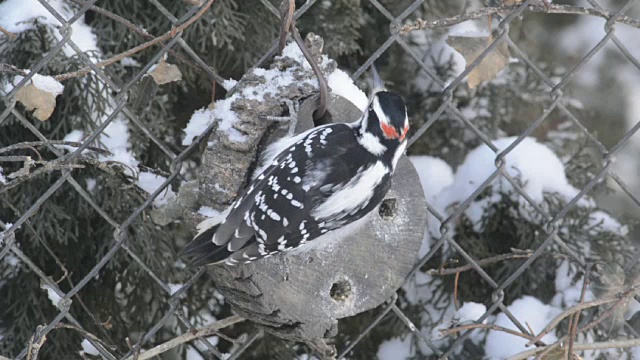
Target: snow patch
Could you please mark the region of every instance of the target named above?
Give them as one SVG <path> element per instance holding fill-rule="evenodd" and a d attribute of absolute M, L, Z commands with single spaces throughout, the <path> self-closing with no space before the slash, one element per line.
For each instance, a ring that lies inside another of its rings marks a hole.
<path fill-rule="evenodd" d="M 404 339 L 400 338 L 394 338 L 385 341 L 381 343 L 378 349 L 377 356 L 378 360 L 401 360 L 413 358 L 416 354 L 413 346 L 412 347 L 411 336 L 406 336 Z"/>
<path fill-rule="evenodd" d="M 471 302 L 465 302 L 461 308 L 457 310 L 454 316 L 454 319 L 458 319 L 456 320 L 461 323 L 463 322 L 470 321 L 476 322 L 486 311 L 486 306 L 482 304 Z"/>
<path fill-rule="evenodd" d="M 11 32 L 20 33 L 34 28 L 33 20 L 38 19 L 39 23 L 56 27 L 61 27 L 62 25 L 47 9 L 36 0 L 7 0 L 0 4 L 0 26 Z M 98 51 L 97 38 L 90 28 L 84 21 L 84 15 L 71 25 L 72 34 L 70 40 L 79 47 L 82 52 L 92 51 Z M 67 21 L 74 16 L 75 12 L 74 8 L 60 0 L 49 0 L 48 3 L 54 9 Z M 64 54 L 69 57 L 73 56 L 77 53 L 68 45 L 64 45 L 63 50 Z M 53 36 L 55 36 L 58 41 L 62 40 L 62 35 L 57 31 L 52 31 Z"/>
<path fill-rule="evenodd" d="M 137 185 L 144 190 L 150 194 L 156 191 L 166 181 L 166 177 L 148 172 L 140 172 L 138 176 Z M 170 186 L 167 186 L 154 200 L 154 205 L 159 206 L 163 205 L 176 197 L 175 191 L 172 191 Z"/>
<path fill-rule="evenodd" d="M 238 81 L 234 79 L 225 79 L 222 84 L 222 85 L 226 90 L 230 90 L 232 88 L 237 85 Z"/>
<path fill-rule="evenodd" d="M 84 137 L 84 131 L 80 130 L 72 130 L 71 132 L 66 135 L 63 139 L 63 141 L 74 142 L 81 142 Z M 74 152 L 77 148 L 77 147 L 69 145 L 53 145 L 57 148 L 61 149 L 65 149 L 71 152 Z M 83 154 L 85 153 L 83 150 Z"/>
<path fill-rule="evenodd" d="M 59 82 L 50 76 L 45 76 L 37 74 L 34 74 L 31 80 L 34 86 L 35 87 L 43 91 L 56 95 L 56 96 L 62 94 L 64 90 L 64 86 Z"/>
<path fill-rule="evenodd" d="M 252 70 L 254 76 L 264 77 L 264 81 L 253 86 L 244 88 L 228 98 L 216 101 L 212 106 L 198 110 L 193 114 L 184 131 L 184 138 L 181 145 L 187 146 L 191 145 L 196 137 L 200 135 L 214 122 L 218 121 L 218 131 L 226 135 L 229 141 L 240 143 L 247 141 L 247 136 L 238 130 L 235 126 L 240 120 L 232 109 L 232 105 L 235 100 L 242 98 L 251 100 L 264 101 L 265 96 L 277 93 L 279 89 L 295 83 L 299 86 L 306 84 L 318 88 L 317 80 L 309 79 L 302 81 L 296 79 L 294 67 L 282 70 L 276 68 L 270 69 L 256 68 Z M 355 86 L 347 74 L 340 70 L 336 70 L 328 76 L 328 84 L 335 93 L 346 98 L 363 111 L 369 103 L 365 94 Z M 283 56 L 291 58 L 299 62 L 306 68 L 311 68 L 296 43 L 290 43 L 284 49 Z M 238 81 L 232 80 L 225 80 L 223 86 L 228 89 L 236 85 Z M 328 57 L 323 54 L 321 63 L 328 61 Z"/>
<path fill-rule="evenodd" d="M 204 108 L 196 111 L 192 116 L 184 131 L 185 135 L 181 145 L 188 146 L 192 144 L 194 139 L 203 133 L 214 121 L 218 120 L 218 130 L 225 134 L 231 141 L 238 142 L 245 142 L 248 138 L 233 126 L 240 121 L 235 112 L 230 109 L 232 104 L 238 97 L 238 93 L 228 98 L 216 101 L 212 109 L 208 108 Z"/>
<path fill-rule="evenodd" d="M 97 183 L 96 179 L 94 178 L 86 178 L 87 191 L 89 192 L 93 192 L 95 190 Z"/>
<path fill-rule="evenodd" d="M 49 299 L 53 305 L 57 307 L 59 302 L 62 298 L 62 297 L 57 294 L 53 288 L 51 288 L 48 284 L 44 284 L 40 286 L 42 289 L 47 291 L 47 294 Z"/>
<path fill-rule="evenodd" d="M 551 302 L 552 305 L 561 308 L 566 308 L 578 304 L 580 300 L 584 278 L 581 276 L 574 280 L 577 270 L 571 267 L 571 263 L 567 260 L 562 260 L 556 270 L 555 283 L 556 294 Z M 595 297 L 588 287 L 585 296 L 585 301 L 592 301 Z"/>
<path fill-rule="evenodd" d="M 125 67 L 141 67 L 141 64 L 136 60 L 130 57 L 126 57 L 121 60 L 120 61 L 121 65 Z"/>
<path fill-rule="evenodd" d="M 172 296 L 180 290 L 184 285 L 185 284 L 179 284 L 169 283 L 168 285 L 170 289 L 170 295 Z"/>
<path fill-rule="evenodd" d="M 515 301 L 507 308 L 521 324 L 528 324 L 536 335 L 540 333 L 544 328 L 561 310 L 557 308 L 544 304 L 539 300 L 531 296 L 525 296 Z M 491 330 L 487 336 L 486 340 L 485 353 L 488 359 L 494 360 L 504 359 L 523 351 L 530 349 L 524 346 L 529 341 L 520 337 L 499 331 Z M 499 313 L 494 324 L 516 331 L 520 331 L 504 313 Z M 555 329 L 545 336 L 540 340 L 548 344 L 554 343 L 557 339 Z"/>
<path fill-rule="evenodd" d="M 356 86 L 348 74 L 341 70 L 337 69 L 328 76 L 327 80 L 332 92 L 347 99 L 362 111 L 364 111 L 368 105 L 368 99 L 365 93 Z"/>
<path fill-rule="evenodd" d="M 566 177 L 563 164 L 556 154 L 543 144 L 538 143 L 535 139 L 529 137 L 522 140 L 504 159 L 506 163 L 504 169 L 512 177 L 520 180 L 520 185 L 533 201 L 539 204 L 543 202 L 543 194 L 548 193 L 554 193 L 559 195 L 568 203 L 579 191 L 570 185 Z M 444 211 L 452 205 L 459 204 L 466 200 L 496 169 L 495 163 L 497 154 L 492 151 L 487 145 L 482 144 L 467 155 L 463 163 L 456 172 L 453 183 L 444 189 L 438 196 L 437 209 Z M 528 209 L 531 207 L 523 197 L 518 194 L 510 183 L 504 177 L 500 176 L 491 183 L 492 191 L 490 195 L 471 203 L 464 213 L 472 222 L 476 231 L 480 231 L 480 220 L 486 208 L 493 203 L 500 201 L 500 193 L 513 193 L 516 200 L 520 202 L 521 207 Z M 504 150 L 515 141 L 518 137 L 509 137 L 492 141 L 493 145 L 500 151 Z M 595 206 L 594 201 L 582 198 L 578 203 L 584 206 Z"/>
<path fill-rule="evenodd" d="M 437 204 L 437 197 L 442 190 L 453 183 L 454 177 L 452 168 L 444 161 L 438 158 L 427 156 L 410 156 L 409 158 L 416 170 L 419 177 L 426 200 L 429 205 L 434 206 Z M 430 251 L 431 242 L 431 238 L 439 236 L 440 221 L 428 210 L 428 217 L 427 221 L 429 225 L 425 231 L 423 242 L 418 254 L 420 259 Z M 430 229 L 435 229 L 435 232 L 430 231 Z"/>
<path fill-rule="evenodd" d="M 621 224 L 604 211 L 599 210 L 589 214 L 589 227 L 594 227 L 600 230 L 608 231 L 617 234 L 621 236 L 625 236 L 628 234 L 629 230 L 628 226 Z"/>
<path fill-rule="evenodd" d="M 7 181 L 3 174 L 3 169 L 4 168 L 0 167 L 0 184 L 6 184 L 7 182 Z"/>
<path fill-rule="evenodd" d="M 414 166 L 417 172 L 426 198 L 428 202 L 433 202 L 439 193 L 448 186 L 452 184 L 454 180 L 453 170 L 446 162 L 441 159 L 429 156 L 409 156 L 409 159 Z"/>
<path fill-rule="evenodd" d="M 81 341 L 82 350 L 84 353 L 85 354 L 93 355 L 95 356 L 99 356 L 100 354 L 98 350 L 86 339 L 83 339 L 82 343 Z"/>

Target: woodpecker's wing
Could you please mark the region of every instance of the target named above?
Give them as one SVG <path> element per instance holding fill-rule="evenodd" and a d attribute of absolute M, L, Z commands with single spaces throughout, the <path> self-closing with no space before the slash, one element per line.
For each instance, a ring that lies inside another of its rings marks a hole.
<path fill-rule="evenodd" d="M 333 124 L 313 129 L 275 157 L 274 161 L 253 182 L 234 204 L 226 220 L 215 229 L 204 231 L 187 247 L 186 254 L 195 257 L 193 263 L 199 264 L 217 262 L 227 259 L 229 263 L 251 261 L 289 249 L 316 238 L 326 232 L 357 220 L 375 207 L 388 188 L 389 173 L 379 161 L 359 144 L 350 125 L 344 124 Z M 370 175 L 378 176 L 372 182 Z M 376 188 L 379 183 L 385 186 Z"/>

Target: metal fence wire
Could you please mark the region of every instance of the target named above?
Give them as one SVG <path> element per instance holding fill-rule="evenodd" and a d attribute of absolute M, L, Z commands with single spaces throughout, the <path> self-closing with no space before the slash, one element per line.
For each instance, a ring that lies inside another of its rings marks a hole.
<path fill-rule="evenodd" d="M 495 153 L 495 170 L 474 192 L 449 215 L 440 213 L 430 203 L 427 208 L 441 223 L 440 237 L 433 243 L 429 251 L 414 268 L 414 273 L 434 256 L 445 244 L 459 253 L 467 262 L 492 288 L 491 304 L 477 322 L 482 322 L 498 310 L 506 314 L 522 333 L 530 334 L 529 329 L 514 316 L 503 302 L 504 290 L 515 282 L 553 242 L 563 242 L 558 224 L 596 184 L 608 178 L 614 182 L 640 207 L 640 200 L 612 169 L 616 155 L 640 127 L 640 123 L 636 124 L 614 145 L 608 148 L 589 132 L 578 117 L 562 101 L 564 87 L 589 60 L 608 43 L 613 43 L 640 72 L 640 61 L 633 57 L 616 34 L 616 22 L 623 20 L 639 22 L 625 16 L 625 12 L 639 1 L 630 0 L 616 12 L 605 11 L 595 0 L 587 0 L 591 8 L 584 12 L 606 18 L 605 36 L 569 71 L 560 78 L 551 78 L 532 61 L 509 36 L 510 23 L 525 11 L 544 12 L 547 5 L 534 0 L 510 2 L 511 10 L 491 13 L 500 22 L 493 33 L 493 40 L 465 70 L 452 81 L 445 83 L 411 47 L 402 33 L 403 22 L 426 0 L 415 0 L 398 16 L 394 16 L 377 0 L 368 0 L 388 21 L 389 37 L 368 58 L 353 75 L 353 79 L 361 77 L 377 58 L 395 44 L 405 51 L 433 81 L 441 86 L 439 107 L 417 131 L 409 141 L 410 145 L 420 138 L 435 121 L 445 114 L 461 122 Z M 0 92 L 0 97 L 7 107 L 0 115 L 0 124 L 13 117 L 44 143 L 50 140 L 37 130 L 17 107 L 16 93 L 65 46 L 71 47 L 80 58 L 87 71 L 94 72 L 114 93 L 114 112 L 69 155 L 65 155 L 62 150 L 49 143 L 47 149 L 69 164 L 86 149 L 119 114 L 124 114 L 132 124 L 139 128 L 171 159 L 170 174 L 164 183 L 122 222 L 118 223 L 100 208 L 89 193 L 75 180 L 73 170 L 68 168 L 61 169 L 59 179 L 38 198 L 34 200 L 30 208 L 0 234 L 0 259 L 12 253 L 60 297 L 57 316 L 48 323 L 35 329 L 30 346 L 26 346 L 16 359 L 31 358 L 33 347 L 42 342 L 49 332 L 64 321 L 83 330 L 83 325 L 69 312 L 71 301 L 112 259 L 116 253 L 124 251 L 155 282 L 169 294 L 169 310 L 159 323 L 149 325 L 138 343 L 133 345 L 130 353 L 117 355 L 90 336 L 84 336 L 107 360 L 126 359 L 148 346 L 147 341 L 167 323 L 177 320 L 193 332 L 195 328 L 180 310 L 180 297 L 205 271 L 200 269 L 178 292 L 172 291 L 169 283 L 158 276 L 141 260 L 140 256 L 126 246 L 127 230 L 180 173 L 183 160 L 203 140 L 203 135 L 181 152 L 176 153 L 148 129 L 127 105 L 127 92 L 170 50 L 180 48 L 214 80 L 222 83 L 223 78 L 208 66 L 182 37 L 181 26 L 187 24 L 200 12 L 210 8 L 212 1 L 196 2 L 183 16 L 176 17 L 156 0 L 149 0 L 173 25 L 176 30 L 173 36 L 163 38 L 164 44 L 147 64 L 142 67 L 136 76 L 126 82 L 111 77 L 71 40 L 71 25 L 95 5 L 97 0 L 86 1 L 71 19 L 67 20 L 45 0 L 37 1 L 64 25 L 59 29 L 61 37 L 58 43 L 31 68 L 31 72 L 8 93 Z M 113 228 L 113 242 L 109 250 L 73 288 L 65 292 L 17 246 L 15 234 L 64 183 L 71 185 Z M 505 169 L 505 156 L 510 153 L 545 120 L 553 110 L 559 111 L 570 120 L 600 152 L 602 168 L 556 215 L 549 214 L 524 191 L 521 185 Z M 453 92 L 476 67 L 501 44 L 506 44 L 514 57 L 528 66 L 548 88 L 548 102 L 544 111 L 505 150 L 499 150 L 486 134 L 464 116 L 454 103 Z M 450 231 L 451 226 L 465 210 L 495 179 L 502 177 L 545 219 L 546 238 L 518 268 L 503 281 L 497 282 L 455 241 Z M 394 296 L 381 310 L 373 322 L 362 328 L 360 334 L 343 349 L 338 349 L 338 358 L 345 357 L 385 316 L 397 316 L 414 335 L 429 345 L 438 357 L 443 358 L 453 355 L 472 332 L 464 331 L 445 351 L 435 347 L 400 309 Z M 240 357 L 252 343 L 260 338 L 260 332 L 250 335 L 231 355 L 232 359 Z M 224 357 L 214 344 L 201 337 L 196 340 L 218 358 Z M 273 47 L 254 66 L 259 67 L 269 60 L 278 50 L 278 39 L 274 39 Z M 309 0 L 295 12 L 295 19 L 303 16 L 318 0 Z M 262 0 L 259 4 L 279 18 L 280 14 L 270 1 Z M 498 7 L 507 5 L 487 1 L 486 6 Z"/>

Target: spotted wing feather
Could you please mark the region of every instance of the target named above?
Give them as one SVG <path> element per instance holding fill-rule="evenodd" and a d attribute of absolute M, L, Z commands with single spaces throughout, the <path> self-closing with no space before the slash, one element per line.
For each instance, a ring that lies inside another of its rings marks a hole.
<path fill-rule="evenodd" d="M 335 124 L 315 129 L 283 150 L 238 199 L 232 208 L 227 218 L 216 230 L 209 247 L 200 247 L 189 253 L 197 258 L 209 260 L 213 258 L 218 262 L 227 259 L 228 263 L 253 261 L 310 241 L 329 231 L 359 219 L 375 207 L 388 188 L 389 176 L 381 178 L 382 185 L 365 204 L 334 216 L 318 216 L 315 211 L 328 201 L 340 201 L 340 191 L 349 191 L 349 186 L 366 170 L 362 164 L 374 164 L 377 160 L 358 143 L 352 127 L 346 124 Z M 211 253 L 218 254 L 212 258 Z"/>

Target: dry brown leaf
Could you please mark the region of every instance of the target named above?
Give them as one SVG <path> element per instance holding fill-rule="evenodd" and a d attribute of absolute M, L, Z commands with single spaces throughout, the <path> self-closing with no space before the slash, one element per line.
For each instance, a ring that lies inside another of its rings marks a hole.
<path fill-rule="evenodd" d="M 41 121 L 47 121 L 55 109 L 57 94 L 48 92 L 36 87 L 31 83 L 18 90 L 16 94 L 16 100 L 23 104 L 28 111 L 35 110 L 33 114 L 35 117 Z"/>
<path fill-rule="evenodd" d="M 153 70 L 149 72 L 149 76 L 150 74 L 158 85 L 161 85 L 175 81 L 178 81 L 182 79 L 181 73 L 177 66 L 173 64 L 169 64 L 162 60 Z"/>
<path fill-rule="evenodd" d="M 510 54 L 507 43 L 502 41 L 494 50 L 487 54 L 477 66 L 468 74 L 467 81 L 470 88 L 474 88 L 483 82 L 495 78 L 498 72 L 507 66 L 509 62 Z M 478 37 L 448 36 L 446 42 L 464 57 L 468 65 L 472 63 L 493 41 L 493 37 Z"/>

